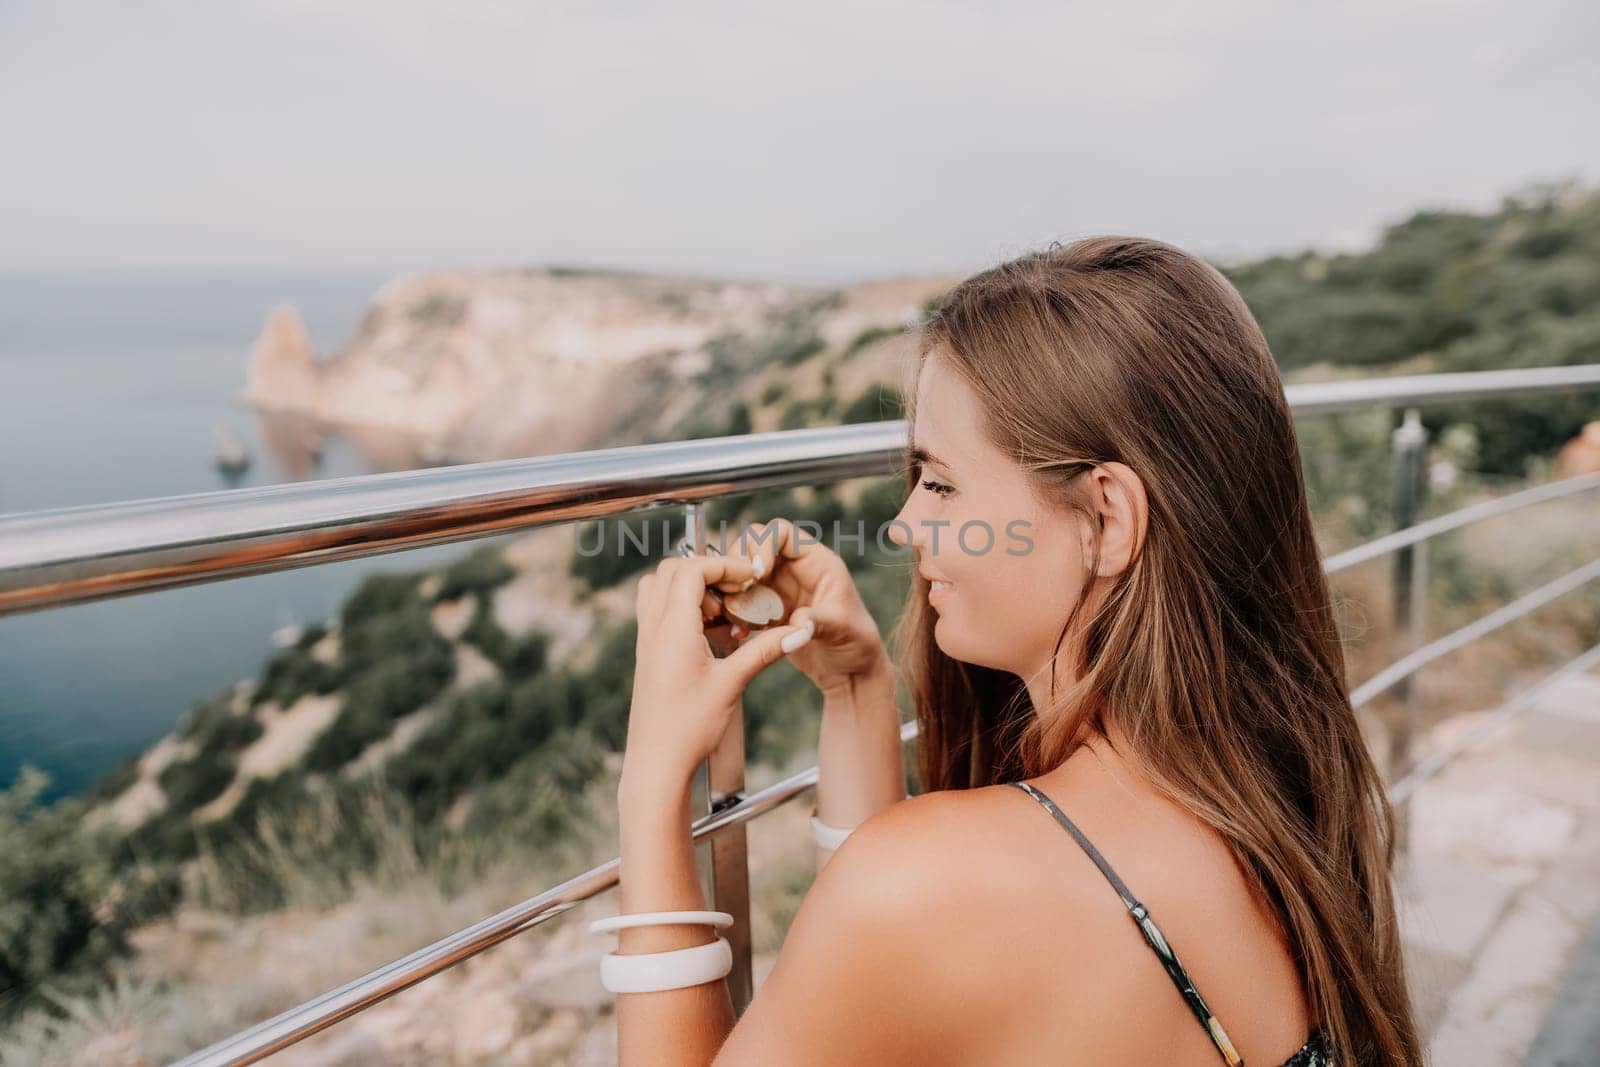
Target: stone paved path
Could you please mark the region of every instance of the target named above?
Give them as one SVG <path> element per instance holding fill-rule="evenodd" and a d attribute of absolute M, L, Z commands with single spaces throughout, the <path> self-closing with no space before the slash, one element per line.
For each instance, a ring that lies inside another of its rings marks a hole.
<path fill-rule="evenodd" d="M 1555 684 L 1530 707 L 1421 786 L 1411 800 L 1412 857 L 1402 876 L 1401 918 L 1414 997 L 1428 1042 L 1430 1062 L 1446 1067 L 1496 1067 L 1523 1063 L 1555 1005 L 1587 934 L 1600 913 L 1600 675 L 1573 675 Z M 1420 746 L 1422 752 L 1473 730 L 1485 713 L 1459 714 L 1431 731 Z"/>

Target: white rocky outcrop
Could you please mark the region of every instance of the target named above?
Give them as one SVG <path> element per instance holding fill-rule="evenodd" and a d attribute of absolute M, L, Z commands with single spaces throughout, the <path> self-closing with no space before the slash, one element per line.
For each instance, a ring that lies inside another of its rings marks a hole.
<path fill-rule="evenodd" d="M 262 333 L 255 344 L 248 367 L 246 397 L 253 404 L 267 410 L 307 411 L 312 409 L 319 394 L 312 340 L 301 317 L 293 306 L 281 305 L 271 312 Z"/>
<path fill-rule="evenodd" d="M 802 316 L 826 291 L 809 287 L 727 282 L 595 271 L 506 269 L 426 272 L 400 276 L 380 288 L 354 337 L 331 357 L 315 363 L 298 317 L 281 309 L 273 313 L 251 359 L 249 400 L 263 408 L 305 411 L 326 422 L 401 430 L 431 442 L 437 454 L 464 460 L 543 454 L 619 440 L 616 416 L 653 398 L 659 408 L 663 377 L 683 372 L 685 356 L 705 367 L 707 347 L 732 334 L 759 340 L 786 327 L 785 316 Z"/>

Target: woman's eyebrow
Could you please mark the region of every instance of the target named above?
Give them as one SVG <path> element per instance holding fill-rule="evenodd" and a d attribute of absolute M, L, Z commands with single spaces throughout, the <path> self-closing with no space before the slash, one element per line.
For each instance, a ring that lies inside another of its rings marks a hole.
<path fill-rule="evenodd" d="M 909 462 L 915 465 L 928 464 L 934 464 L 949 469 L 949 465 L 944 462 L 920 445 L 912 444 L 906 452 Z"/>

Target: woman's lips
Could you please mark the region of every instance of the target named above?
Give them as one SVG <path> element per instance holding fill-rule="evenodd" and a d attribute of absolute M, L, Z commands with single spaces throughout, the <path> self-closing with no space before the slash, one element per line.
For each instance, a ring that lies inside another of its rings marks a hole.
<path fill-rule="evenodd" d="M 944 581 L 930 581 L 930 587 L 928 595 L 928 599 L 931 606 L 938 608 L 952 593 L 952 583 Z"/>

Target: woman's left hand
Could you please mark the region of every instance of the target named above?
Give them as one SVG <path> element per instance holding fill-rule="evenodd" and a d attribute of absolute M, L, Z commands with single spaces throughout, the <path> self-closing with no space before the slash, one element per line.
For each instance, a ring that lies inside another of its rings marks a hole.
<path fill-rule="evenodd" d="M 661 791 L 686 789 L 699 765 L 715 749 L 727 729 L 744 689 L 761 671 L 806 643 L 812 632 L 808 626 L 776 625 L 753 634 L 723 659 L 716 658 L 706 637 L 706 602 L 715 603 L 707 591 L 712 584 L 735 589 L 758 575 L 749 561 L 737 556 L 668 557 L 638 582 L 636 604 L 638 627 L 635 674 L 623 767 L 623 786 L 659 796 Z"/>

